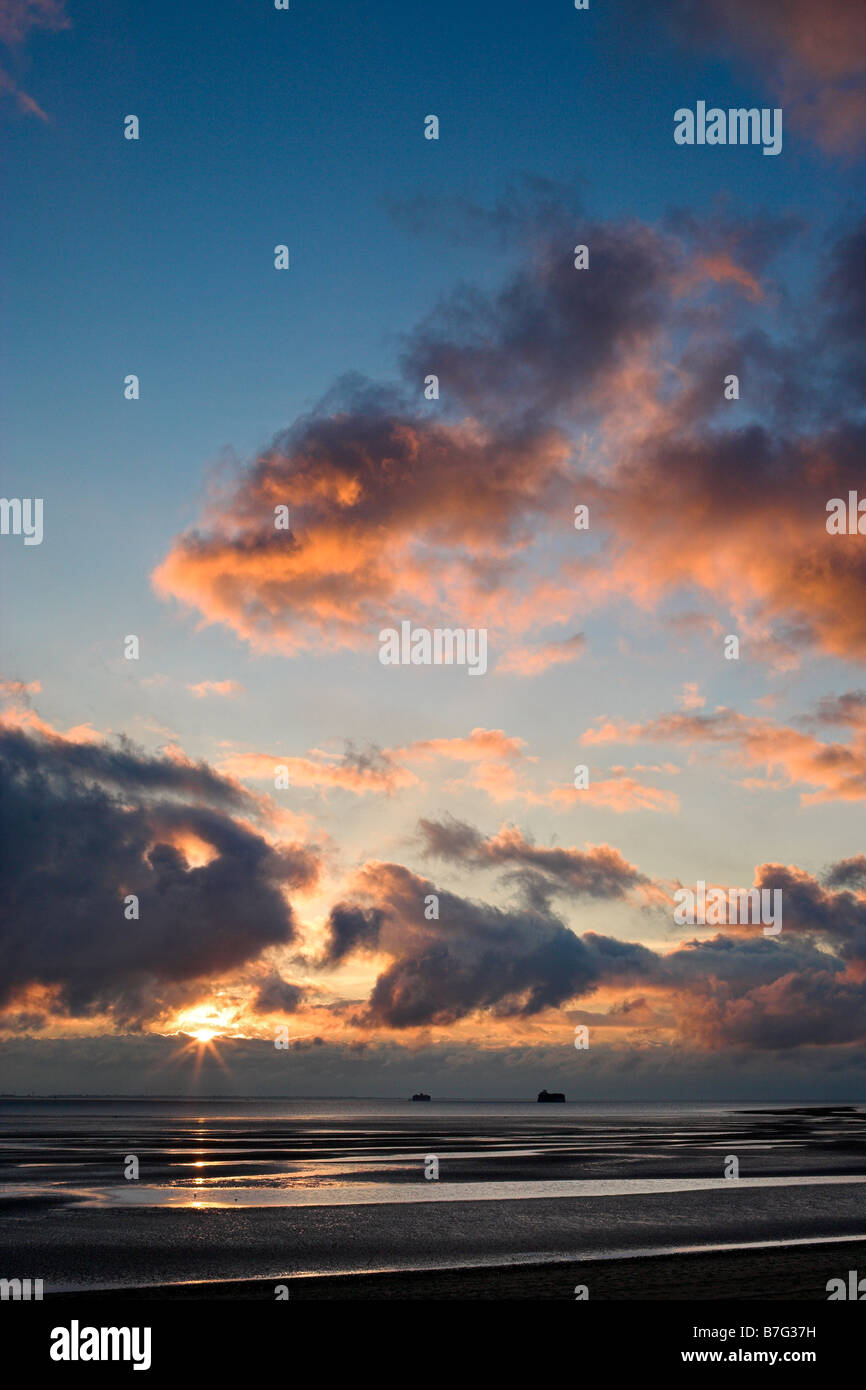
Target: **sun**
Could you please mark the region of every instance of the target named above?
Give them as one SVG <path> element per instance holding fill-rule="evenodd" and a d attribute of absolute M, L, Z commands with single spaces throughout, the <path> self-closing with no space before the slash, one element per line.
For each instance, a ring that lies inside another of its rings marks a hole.
<path fill-rule="evenodd" d="M 207 1045 L 233 1032 L 233 1023 L 237 1010 L 213 1005 L 201 1005 L 178 1014 L 175 1024 L 176 1030 L 200 1045 Z"/>
<path fill-rule="evenodd" d="M 236 1036 L 233 1026 L 237 1009 L 218 1008 L 212 1005 L 202 1005 L 181 1014 L 176 1018 L 174 1035 L 180 1044 L 169 1059 L 170 1065 L 192 1062 L 193 1074 L 196 1080 L 205 1064 L 214 1064 L 227 1074 L 229 1070 L 217 1044 Z"/>

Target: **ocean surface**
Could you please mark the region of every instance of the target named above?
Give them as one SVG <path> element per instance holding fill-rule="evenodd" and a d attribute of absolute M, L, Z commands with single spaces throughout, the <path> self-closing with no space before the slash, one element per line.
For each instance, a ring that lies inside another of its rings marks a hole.
<path fill-rule="evenodd" d="M 866 1105 L 675 1104 L 631 1105 L 302 1100 L 272 1101 L 88 1099 L 0 1099 L 0 1277 L 42 1277 L 53 1292 L 361 1275 L 377 1272 L 577 1263 L 714 1250 L 795 1248 L 866 1240 Z"/>

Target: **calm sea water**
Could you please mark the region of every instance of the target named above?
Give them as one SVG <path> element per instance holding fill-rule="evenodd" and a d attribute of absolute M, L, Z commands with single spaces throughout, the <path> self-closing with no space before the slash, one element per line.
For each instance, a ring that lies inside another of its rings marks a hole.
<path fill-rule="evenodd" d="M 416 1103 L 388 1100 L 212 1100 L 61 1099 L 0 1101 L 0 1189 L 10 1194 L 16 1186 L 93 1200 L 137 1203 L 244 1201 L 254 1205 L 346 1201 L 345 1189 L 362 1200 L 445 1200 L 455 1184 L 471 1188 L 473 1197 L 545 1195 L 601 1191 L 599 1184 L 617 1184 L 619 1190 L 652 1190 L 660 1184 L 725 1181 L 725 1158 L 735 1155 L 743 1181 L 866 1174 L 866 1108 L 860 1106 L 606 1105 L 451 1102 Z M 127 1180 L 131 1157 L 137 1161 L 137 1179 Z M 447 1177 L 447 1189 L 426 1176 L 438 1168 L 439 1183 Z"/>

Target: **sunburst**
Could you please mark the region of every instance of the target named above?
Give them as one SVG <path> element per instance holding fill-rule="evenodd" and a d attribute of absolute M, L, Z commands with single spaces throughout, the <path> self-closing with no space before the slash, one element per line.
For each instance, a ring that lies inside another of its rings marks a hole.
<path fill-rule="evenodd" d="M 205 1059 L 214 1061 L 225 1073 L 229 1070 L 217 1045 L 221 1039 L 231 1035 L 230 1031 L 234 1018 L 235 1011 L 221 1011 L 211 1007 L 197 1009 L 177 1017 L 177 1035 L 182 1044 L 170 1055 L 169 1064 L 178 1064 L 191 1059 L 194 1063 L 193 1076 L 197 1080 Z"/>

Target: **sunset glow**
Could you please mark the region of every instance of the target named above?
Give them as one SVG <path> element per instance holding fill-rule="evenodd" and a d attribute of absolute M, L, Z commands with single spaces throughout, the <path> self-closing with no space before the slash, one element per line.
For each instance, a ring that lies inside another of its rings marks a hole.
<path fill-rule="evenodd" d="M 12 236 L 9 311 L 23 350 L 9 365 L 11 477 L 1 540 L 10 611 L 0 721 L 10 913 L 0 1004 L 0 1038 L 23 1091 L 195 1087 L 278 1094 L 534 1095 L 542 1084 L 583 1098 L 761 1088 L 769 1054 L 783 1093 L 853 1086 L 866 1033 L 866 862 L 858 812 L 866 802 L 866 606 L 862 315 L 866 235 L 849 190 L 862 149 L 862 6 L 831 0 L 835 21 L 818 40 L 808 5 L 672 4 L 652 23 L 641 8 L 564 5 L 541 17 L 509 3 L 499 66 L 483 60 L 486 99 L 479 105 L 446 24 L 417 52 L 390 0 L 371 31 L 346 19 L 356 80 L 388 54 L 388 100 L 359 112 L 339 34 L 287 5 L 215 6 L 201 57 L 221 101 L 189 108 L 186 70 L 161 12 L 121 20 L 166 109 L 118 120 L 92 65 L 92 31 L 71 4 L 0 6 L 33 94 L 0 80 L 10 155 L 42 237 Z M 295 53 L 309 60 L 288 167 L 273 145 Z M 49 204 L 77 212 L 45 288 Z M 48 371 L 57 395 L 43 434 L 34 434 Z M 71 139 L 94 151 L 86 175 L 65 157 Z M 329 111 L 325 178 L 318 110 Z M 238 87 L 237 51 L 257 77 Z M 68 74 L 77 96 L 54 112 Z M 527 59 L 550 78 L 542 97 Z"/>

